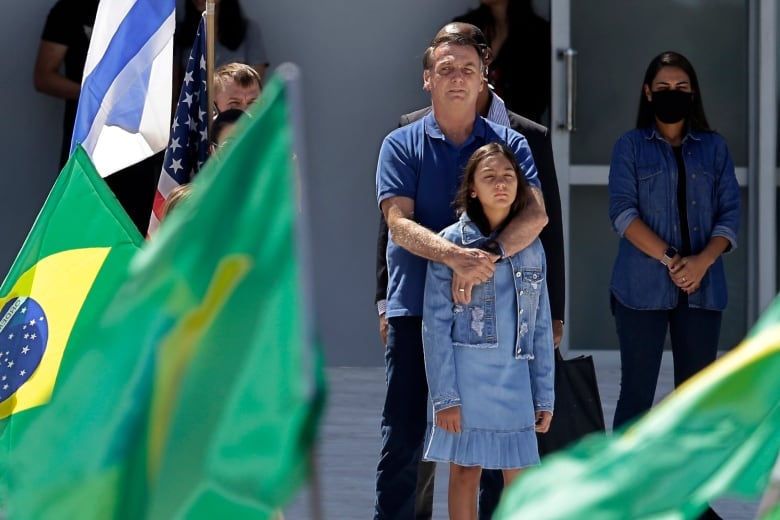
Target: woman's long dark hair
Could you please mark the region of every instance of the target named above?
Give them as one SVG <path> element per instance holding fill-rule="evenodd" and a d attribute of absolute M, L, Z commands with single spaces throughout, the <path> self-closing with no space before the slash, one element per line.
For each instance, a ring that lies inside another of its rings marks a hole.
<path fill-rule="evenodd" d="M 498 155 L 503 155 L 510 163 L 518 179 L 516 196 L 510 207 L 509 213 L 502 223 L 495 229 L 499 233 L 530 201 L 532 194 L 521 169 L 512 150 L 502 143 L 494 142 L 482 146 L 475 151 L 466 164 L 461 184 L 455 198 L 454 204 L 458 213 L 466 212 L 474 223 L 478 226 L 483 235 L 487 236 L 491 235 L 491 228 L 479 199 L 471 196 L 474 184 L 474 178 L 479 164 L 486 159 Z"/>
<path fill-rule="evenodd" d="M 682 70 L 688 75 L 693 93 L 693 103 L 690 114 L 687 119 L 688 126 L 691 130 L 699 132 L 714 132 L 710 127 L 704 111 L 701 92 L 698 79 L 692 64 L 681 54 L 671 51 L 666 51 L 653 58 L 646 71 L 640 95 L 636 127 L 641 128 L 652 127 L 655 123 L 655 118 L 651 102 L 647 100 L 644 90 L 644 85 L 652 88 L 652 83 L 659 71 L 665 67 L 676 67 Z"/>
<path fill-rule="evenodd" d="M 233 52 L 243 43 L 247 28 L 247 22 L 238 0 L 222 0 L 216 5 L 219 12 L 217 20 L 217 34 L 219 43 Z M 202 13 L 197 10 L 191 0 L 185 0 L 185 16 L 181 23 L 177 25 L 175 33 L 175 43 L 182 48 L 187 48 L 191 46 L 195 38 Z"/>

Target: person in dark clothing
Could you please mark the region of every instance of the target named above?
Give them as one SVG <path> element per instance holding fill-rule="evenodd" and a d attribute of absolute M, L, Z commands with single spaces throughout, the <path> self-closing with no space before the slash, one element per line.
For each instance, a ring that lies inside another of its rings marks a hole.
<path fill-rule="evenodd" d="M 509 110 L 537 122 L 544 122 L 550 105 L 551 65 L 551 53 L 550 26 L 548 22 L 534 13 L 530 0 L 481 0 L 480 6 L 453 20 L 475 25 L 483 31 L 493 52 L 493 56 L 489 69 L 489 81 L 496 91 L 504 100 Z"/>
<path fill-rule="evenodd" d="M 82 77 L 99 0 L 59 0 L 49 12 L 41 37 L 34 69 L 34 86 L 37 91 L 66 101 L 63 122 L 63 132 L 59 168 L 64 166 L 69 156 L 72 134 L 81 86 Z"/>

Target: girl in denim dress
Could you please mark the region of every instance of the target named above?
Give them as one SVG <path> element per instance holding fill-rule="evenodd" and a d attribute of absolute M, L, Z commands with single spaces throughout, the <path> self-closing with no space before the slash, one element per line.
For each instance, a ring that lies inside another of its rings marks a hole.
<path fill-rule="evenodd" d="M 443 263 L 428 262 L 423 315 L 423 338 L 426 370 L 435 420 L 426 433 L 424 460 L 451 463 L 448 501 L 451 518 L 470 517 L 476 513 L 477 492 L 482 468 L 503 470 L 506 485 L 524 468 L 540 463 L 535 432 L 547 432 L 552 415 L 553 406 L 554 362 L 553 336 L 547 289 L 545 255 L 539 239 L 512 257 L 498 259 L 494 277 L 473 289 L 470 304 L 454 304 L 451 292 L 453 271 Z M 512 152 L 501 143 L 491 143 L 476 150 L 467 164 L 456 202 L 460 217 L 459 221 L 443 230 L 442 236 L 459 245 L 478 248 L 490 245 L 506 223 L 522 208 L 531 195 Z"/>

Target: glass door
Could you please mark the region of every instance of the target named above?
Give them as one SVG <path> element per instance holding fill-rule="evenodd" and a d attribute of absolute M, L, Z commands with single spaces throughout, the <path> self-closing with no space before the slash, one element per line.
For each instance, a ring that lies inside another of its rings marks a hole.
<path fill-rule="evenodd" d="M 600 0 L 555 0 L 551 5 L 552 49 L 553 55 L 551 131 L 565 214 L 567 242 L 567 298 L 568 318 L 566 338 L 571 349 L 607 349 L 618 348 L 609 307 L 609 281 L 618 241 L 608 218 L 607 178 L 612 147 L 620 135 L 634 126 L 645 68 L 652 58 L 665 50 L 675 50 L 689 58 L 698 73 L 706 113 L 711 124 L 728 142 L 741 184 L 745 185 L 748 157 L 748 50 L 749 2 L 737 0 L 657 0 L 652 2 Z M 746 330 L 746 218 L 738 239 L 741 246 L 725 258 L 730 297 L 721 332 L 721 349 L 730 348 L 742 338 Z M 743 194 L 743 215 L 747 201 Z"/>

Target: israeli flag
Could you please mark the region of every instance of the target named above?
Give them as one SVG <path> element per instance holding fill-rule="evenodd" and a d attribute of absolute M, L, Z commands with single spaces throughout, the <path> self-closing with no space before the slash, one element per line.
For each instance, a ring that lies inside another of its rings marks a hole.
<path fill-rule="evenodd" d="M 175 0 L 102 0 L 99 4 L 84 71 L 82 86 L 71 145 L 71 154 L 80 142 L 91 158 L 100 175 L 104 177 L 144 159 L 165 148 L 169 138 L 172 85 L 173 36 L 175 25 Z"/>

